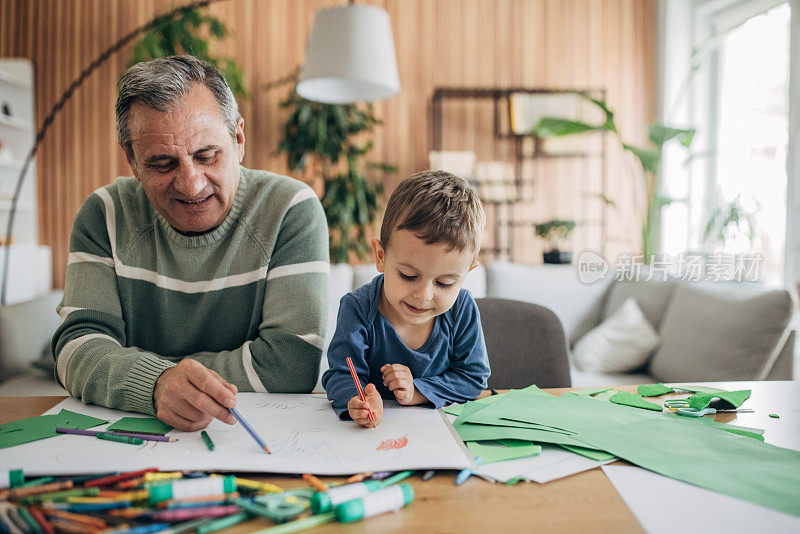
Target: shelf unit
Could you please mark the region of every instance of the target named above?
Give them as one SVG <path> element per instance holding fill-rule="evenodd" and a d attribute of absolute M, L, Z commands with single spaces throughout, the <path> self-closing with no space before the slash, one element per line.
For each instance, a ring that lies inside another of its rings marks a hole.
<path fill-rule="evenodd" d="M 601 132 L 576 134 L 569 139 L 594 137 L 588 148 L 566 151 L 550 151 L 546 140 L 529 133 L 519 133 L 512 130 L 512 95 L 536 95 L 545 104 L 550 97 L 560 98 L 587 97 L 604 100 L 606 95 L 603 89 L 551 89 L 520 87 L 496 88 L 438 87 L 434 91 L 431 108 L 432 150 L 468 150 L 503 154 L 499 159 L 513 165 L 513 182 L 508 185 L 514 194 L 508 198 L 500 199 L 482 198 L 488 216 L 493 223 L 488 230 L 492 240 L 481 251 L 483 258 L 518 260 L 519 255 L 512 243 L 519 240 L 516 233 L 527 232 L 533 240 L 534 225 L 547 219 L 540 216 L 533 220 L 520 214 L 531 201 L 534 182 L 539 178 L 526 162 L 580 161 L 585 163 L 579 187 L 567 194 L 581 195 L 583 204 L 597 202 L 593 209 L 579 209 L 577 213 L 553 213 L 554 217 L 575 219 L 587 235 L 589 227 L 598 237 L 586 240 L 585 247 L 604 255 L 607 238 L 607 205 L 605 201 L 607 184 L 607 160 L 605 135 Z M 478 134 L 462 131 L 452 123 L 468 113 L 463 106 L 471 104 L 484 107 L 472 115 L 474 125 L 492 124 L 489 133 L 481 125 L 474 128 L 483 131 Z M 558 111 L 543 109 L 541 115 L 562 118 Z M 461 142 L 452 140 L 447 137 L 462 137 Z M 597 212 L 593 218 L 586 215 L 591 211 Z M 454 104 L 461 105 L 452 110 Z"/>
<path fill-rule="evenodd" d="M 0 151 L 0 240 L 5 239 L 9 214 L 16 184 L 25 159 L 34 143 L 35 133 L 33 66 L 29 60 L 18 58 L 1 58 L 0 63 L 0 140 L 2 144 Z M 51 290 L 52 276 L 52 259 L 49 247 L 39 245 L 38 222 L 37 181 L 35 159 L 29 166 L 17 204 L 13 235 L 13 244 L 10 248 L 7 304 L 22 302 Z M 0 274 L 2 274 L 6 250 L 0 241 Z"/>
<path fill-rule="evenodd" d="M 11 202 L 19 175 L 25 158 L 33 145 L 35 136 L 34 120 L 33 66 L 28 59 L 4 58 L 0 60 L 0 141 L 2 145 L 0 151 L 0 246 L 5 238 L 5 234 Z M 38 233 L 36 168 L 34 160 L 29 167 L 20 195 L 14 226 L 14 244 L 38 244 Z"/>

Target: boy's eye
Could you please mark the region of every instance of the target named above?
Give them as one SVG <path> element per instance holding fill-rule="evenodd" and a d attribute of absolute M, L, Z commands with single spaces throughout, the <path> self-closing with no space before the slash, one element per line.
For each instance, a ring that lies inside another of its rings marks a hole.
<path fill-rule="evenodd" d="M 440 287 L 445 289 L 449 288 L 454 284 L 452 283 L 448 283 L 438 282 L 437 280 L 436 284 Z"/>
<path fill-rule="evenodd" d="M 400 275 L 402 279 L 408 281 L 412 281 L 417 278 L 413 275 L 407 275 L 401 272 L 399 272 Z"/>

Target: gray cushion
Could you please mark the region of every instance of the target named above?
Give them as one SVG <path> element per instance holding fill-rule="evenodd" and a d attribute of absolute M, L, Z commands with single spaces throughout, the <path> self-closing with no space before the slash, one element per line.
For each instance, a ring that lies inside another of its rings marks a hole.
<path fill-rule="evenodd" d="M 662 343 L 650 362 L 649 371 L 658 381 L 745 380 L 758 379 L 791 319 L 793 306 L 791 297 L 786 290 L 754 291 L 743 288 L 719 287 L 712 284 L 692 284 L 680 282 L 676 284 L 675 294 L 665 314 L 661 328 Z"/>
<path fill-rule="evenodd" d="M 26 302 L 0 307 L 0 382 L 13 376 L 29 370 L 30 364 L 39 359 L 49 346 L 52 336 L 60 323 L 60 319 L 56 312 L 56 308 L 61 298 L 62 292 L 52 292 L 35 298 Z"/>
<path fill-rule="evenodd" d="M 562 266 L 550 265 L 529 266 L 500 261 L 494 261 L 487 266 L 487 296 L 535 303 L 548 308 L 554 312 L 561 321 L 570 345 L 598 324 L 603 298 L 613 277 L 609 277 L 591 284 L 582 283 L 577 276 L 576 267 L 571 265 Z"/>
<path fill-rule="evenodd" d="M 660 330 L 661 324 L 675 285 L 675 280 L 671 279 L 664 281 L 660 280 L 617 281 L 612 284 L 603 306 L 601 321 L 605 321 L 612 314 L 629 298 L 634 298 L 648 321 L 656 331 Z"/>

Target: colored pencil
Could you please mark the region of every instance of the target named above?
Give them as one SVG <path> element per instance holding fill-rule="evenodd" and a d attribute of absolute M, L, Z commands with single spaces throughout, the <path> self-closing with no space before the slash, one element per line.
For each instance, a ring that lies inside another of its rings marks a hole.
<path fill-rule="evenodd" d="M 57 482 L 33 486 L 22 487 L 4 490 L 0 490 L 0 499 L 5 498 L 16 499 L 28 496 L 62 491 L 72 489 L 73 485 L 72 481 L 66 481 L 62 482 Z"/>
<path fill-rule="evenodd" d="M 125 480 L 141 477 L 146 473 L 159 471 L 157 468 L 149 468 L 147 469 L 124 473 L 108 477 L 91 480 L 85 483 L 84 487 L 106 486 Z"/>
<path fill-rule="evenodd" d="M 38 508 L 34 507 L 30 507 L 28 510 L 31 515 L 39 524 L 46 534 L 55 534 L 55 530 L 52 524 L 49 523 L 49 522 Z"/>
<path fill-rule="evenodd" d="M 93 437 L 103 440 L 136 445 L 140 445 L 144 444 L 144 440 L 140 438 L 136 437 L 122 436 L 104 432 L 100 432 Z"/>
<path fill-rule="evenodd" d="M 320 480 L 312 474 L 303 474 L 302 478 L 318 491 L 320 492 L 324 492 L 328 490 L 328 487 Z"/>
<path fill-rule="evenodd" d="M 201 436 L 208 449 L 212 451 L 215 449 L 215 445 L 208 434 L 204 429 L 202 432 L 201 430 Z"/>
<path fill-rule="evenodd" d="M 234 408 L 229 408 L 230 412 L 245 429 L 256 442 L 266 453 L 271 454 L 270 450 L 266 444 L 255 431 L 246 421 L 240 413 Z"/>
<path fill-rule="evenodd" d="M 131 433 L 108 431 L 86 430 L 79 429 L 62 428 L 59 427 L 55 429 L 57 433 L 87 436 L 95 436 L 100 433 L 104 433 L 119 436 L 123 436 L 141 439 L 145 441 L 172 442 L 177 441 L 177 438 L 165 436 L 157 435 Z"/>
<path fill-rule="evenodd" d="M 368 417 L 371 422 L 375 422 L 376 419 L 368 403 L 360 382 L 351 359 L 349 356 L 346 359 L 348 365 L 353 379 L 357 389 L 360 400 L 367 405 Z"/>
<path fill-rule="evenodd" d="M 366 472 L 364 473 L 356 474 L 350 477 L 346 480 L 346 483 L 353 483 L 362 482 L 365 478 L 369 477 L 374 473 L 372 472 Z"/>

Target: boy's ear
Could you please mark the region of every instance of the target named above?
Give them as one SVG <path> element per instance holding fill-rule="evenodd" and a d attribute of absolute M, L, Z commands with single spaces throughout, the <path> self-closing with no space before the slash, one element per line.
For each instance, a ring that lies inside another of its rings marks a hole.
<path fill-rule="evenodd" d="M 384 273 L 384 268 L 385 252 L 381 244 L 379 239 L 374 238 L 371 243 L 373 250 L 375 258 L 376 269 L 381 273 Z"/>

